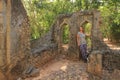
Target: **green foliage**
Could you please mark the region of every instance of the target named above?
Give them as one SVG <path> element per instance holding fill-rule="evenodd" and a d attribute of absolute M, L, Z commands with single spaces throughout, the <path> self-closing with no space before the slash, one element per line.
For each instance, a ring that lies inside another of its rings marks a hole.
<path fill-rule="evenodd" d="M 70 14 L 70 13 L 82 10 L 88 10 L 97 9 L 101 11 L 102 19 L 102 29 L 101 29 L 103 33 L 104 37 L 108 37 L 114 39 L 118 41 L 120 40 L 120 35 L 119 37 L 120 31 L 120 0 L 75 0 L 75 2 L 72 2 L 72 0 L 53 0 L 53 2 L 50 2 L 50 0 L 23 0 L 24 5 L 27 11 L 29 17 L 31 29 L 31 38 L 34 39 L 40 38 L 43 35 L 50 29 L 50 27 L 54 21 L 56 17 L 60 14 Z M 65 36 L 68 35 L 68 31 L 65 32 L 64 38 L 66 38 Z M 66 42 L 67 44 L 67 39 Z"/>
<path fill-rule="evenodd" d="M 66 25 L 64 26 L 63 27 L 63 35 L 62 39 L 63 37 L 63 42 L 64 44 L 68 44 L 69 40 L 69 33 L 70 35 L 69 27 L 70 26 Z"/>
<path fill-rule="evenodd" d="M 104 0 L 104 5 L 99 8 L 100 12 L 101 11 L 103 19 L 102 19 L 104 23 L 103 22 L 102 28 L 102 32 L 103 30 L 104 37 L 106 37 L 114 41 L 120 41 L 120 35 L 119 37 L 120 31 L 120 3 L 119 5 L 120 1 L 120 0 Z"/>
<path fill-rule="evenodd" d="M 87 23 L 85 23 L 82 25 L 84 29 L 85 34 L 87 35 L 91 35 L 91 31 L 92 25 L 91 24 L 86 22 Z M 91 38 L 92 37 L 88 36 L 86 38 L 87 43 L 87 47 L 90 48 L 91 48 Z"/>
<path fill-rule="evenodd" d="M 40 37 L 46 33 L 50 28 L 50 27 L 54 21 L 56 17 L 60 14 L 68 14 L 73 12 L 73 10 L 74 10 L 72 5 L 73 3 L 67 0 L 63 1 L 65 0 L 60 0 L 59 2 L 59 0 L 52 2 L 47 1 L 49 0 L 44 1 L 46 0 L 24 0 L 23 3 L 24 1 L 24 5 L 27 11 L 29 17 L 31 29 L 31 35 L 32 39 L 36 39 Z"/>
<path fill-rule="evenodd" d="M 91 34 L 91 30 L 92 26 L 90 23 L 86 23 L 85 26 L 85 33 L 87 34 Z"/>

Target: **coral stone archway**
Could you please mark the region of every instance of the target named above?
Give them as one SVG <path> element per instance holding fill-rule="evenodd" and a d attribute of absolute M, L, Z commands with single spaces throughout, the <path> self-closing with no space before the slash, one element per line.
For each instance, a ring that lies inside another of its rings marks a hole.
<path fill-rule="evenodd" d="M 62 47 L 64 43 L 64 41 L 63 41 L 64 39 L 63 39 L 63 35 L 64 35 L 64 28 L 67 27 L 68 29 L 71 30 L 69 29 L 69 25 L 67 23 L 63 23 L 60 27 L 61 29 L 59 37 L 60 37 L 60 41 L 59 41 L 60 47 Z M 69 33 L 68 38 L 70 40 L 70 33 Z M 68 40 L 68 46 L 70 44 Z M 66 26 L 67 25 L 67 26 Z M 69 31 L 70 32 L 70 31 Z"/>
<path fill-rule="evenodd" d="M 62 50 L 61 46 L 62 42 L 61 41 L 61 37 L 62 33 L 60 32 L 62 32 L 61 25 L 65 24 L 65 23 L 69 25 L 70 33 L 69 47 L 68 52 L 71 53 L 78 53 L 78 49 L 76 41 L 76 36 L 80 26 L 85 22 L 90 22 L 88 23 L 92 24 L 91 35 L 92 41 L 91 39 L 92 45 L 92 50 L 97 50 L 101 49 L 101 46 L 98 45 L 102 42 L 102 34 L 100 30 L 100 22 L 99 24 L 100 20 L 100 12 L 96 10 L 92 10 L 94 11 L 82 11 L 76 12 L 72 14 L 64 15 L 66 14 L 61 15 L 57 18 L 56 25 L 58 25 L 53 28 L 55 28 L 54 31 L 54 35 L 56 35 L 54 38 L 54 39 L 58 44 L 58 49 L 60 53 Z"/>

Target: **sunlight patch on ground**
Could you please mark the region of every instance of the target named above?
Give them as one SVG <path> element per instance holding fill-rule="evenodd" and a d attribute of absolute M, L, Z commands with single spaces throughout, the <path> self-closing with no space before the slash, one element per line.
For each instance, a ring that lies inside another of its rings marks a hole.
<path fill-rule="evenodd" d="M 63 65 L 60 69 L 65 72 L 66 72 L 67 66 L 66 64 L 64 67 Z"/>
<path fill-rule="evenodd" d="M 102 40 L 107 44 L 107 47 L 108 45 L 110 49 L 115 50 L 120 50 L 120 44 L 119 46 L 120 43 L 113 43 L 109 41 L 109 40 L 105 38 L 105 39 Z"/>

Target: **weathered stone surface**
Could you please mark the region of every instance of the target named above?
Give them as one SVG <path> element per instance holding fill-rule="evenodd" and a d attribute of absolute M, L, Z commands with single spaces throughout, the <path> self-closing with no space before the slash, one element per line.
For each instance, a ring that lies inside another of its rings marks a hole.
<path fill-rule="evenodd" d="M 94 51 L 97 50 L 107 49 L 106 45 L 103 43 L 102 39 L 102 35 L 100 31 L 100 12 L 96 10 L 88 11 L 79 11 L 72 14 L 62 14 L 58 16 L 56 20 L 51 27 L 50 31 L 39 39 L 38 40 L 32 41 L 31 50 L 30 47 L 30 33 L 28 20 L 25 9 L 24 8 L 22 4 L 21 0 L 15 0 L 17 1 L 11 0 L 0 0 L 0 71 L 1 69 L 0 74 L 2 79 L 0 80 L 4 80 L 3 70 L 8 80 L 12 80 L 16 79 L 20 76 L 22 76 L 25 74 L 21 74 L 29 67 L 30 64 L 35 66 L 37 68 L 42 65 L 46 63 L 55 57 L 56 55 L 61 54 L 77 58 L 79 53 L 78 48 L 76 41 L 76 35 L 78 31 L 80 26 L 87 22 L 91 23 L 92 25 L 91 37 L 92 39 L 92 45 L 91 50 L 93 50 L 93 51 L 90 56 L 90 61 L 88 64 L 88 72 L 99 75 L 101 75 L 103 67 L 105 70 L 106 68 L 110 70 L 113 69 L 120 69 L 120 65 L 119 64 L 120 58 L 119 54 L 113 54 L 109 55 L 103 53 L 102 55 L 100 51 Z M 68 49 L 63 49 L 63 45 L 62 47 L 63 42 L 62 38 L 63 32 L 63 28 L 65 24 L 69 25 L 70 34 L 69 37 L 69 45 Z M 37 73 L 37 70 L 33 70 L 33 73 L 30 73 L 33 75 Z M 28 73 L 32 71 L 32 68 L 29 68 Z M 101 60 L 105 60 L 104 62 Z"/>
<path fill-rule="evenodd" d="M 97 51 L 95 51 L 91 53 L 89 57 L 88 68 L 88 72 L 89 72 L 95 75 L 102 76 L 100 77 L 105 78 L 105 75 L 108 76 L 107 74 L 110 73 L 112 75 L 114 75 L 114 72 L 115 71 L 117 70 L 118 72 L 118 74 L 115 73 L 116 75 L 114 76 L 118 76 L 120 74 L 119 69 L 120 71 L 120 64 L 119 63 L 120 59 L 120 55 L 119 51 L 109 50 L 104 50 L 102 51 L 97 52 L 99 51 L 95 52 Z M 110 76 L 105 79 L 107 80 L 112 80 L 112 76 L 111 78 Z M 100 79 L 97 79 L 95 76 L 95 80 L 98 80 Z M 106 70 L 106 72 L 103 72 L 103 70 Z M 117 78 L 115 79 L 117 80 Z M 107 72 L 109 73 L 106 73 Z"/>
<path fill-rule="evenodd" d="M 120 52 L 118 51 L 106 51 L 105 53 L 104 51 L 103 58 L 103 62 L 104 60 L 103 64 L 103 68 L 106 70 L 110 71 L 111 72 L 115 70 L 116 69 L 120 70 L 120 61 L 119 63 L 120 59 Z"/>
<path fill-rule="evenodd" d="M 0 14 L 2 12 L 3 8 L 2 0 L 0 0 Z"/>
<path fill-rule="evenodd" d="M 34 66 L 39 67 L 43 65 L 53 59 L 55 59 L 53 58 L 57 55 L 57 51 L 53 51 L 47 50 L 49 51 L 45 51 L 37 53 L 32 55 L 31 60 L 30 59 L 31 64 L 36 65 Z"/>
<path fill-rule="evenodd" d="M 0 80 L 7 80 L 5 76 L 4 74 L 3 76 L 3 72 L 2 74 L 0 70 Z"/>
<path fill-rule="evenodd" d="M 102 53 L 101 55 L 100 51 L 95 51 L 91 53 L 89 57 L 88 68 L 88 72 L 89 72 L 96 75 L 101 76 L 102 72 Z"/>
<path fill-rule="evenodd" d="M 43 35 L 40 39 L 33 41 L 32 42 L 32 47 L 31 45 L 32 51 L 32 55 L 37 59 L 31 60 L 33 61 L 32 63 L 36 65 L 36 66 L 47 62 L 51 58 L 53 58 L 52 53 L 55 53 L 53 52 L 48 52 L 52 49 L 53 51 L 56 50 L 57 52 L 57 54 L 61 54 L 66 55 L 72 58 L 74 57 L 75 59 L 78 58 L 79 51 L 78 48 L 76 41 L 76 36 L 80 26 L 84 24 L 86 22 L 88 22 L 92 24 L 91 39 L 92 37 L 92 45 L 91 50 L 93 50 L 93 51 L 90 56 L 90 62 L 88 64 L 88 72 L 90 72 L 94 74 L 101 75 L 102 73 L 102 55 L 100 51 L 95 51 L 98 50 L 107 49 L 108 47 L 104 43 L 102 39 L 102 35 L 100 31 L 100 12 L 95 10 L 91 11 L 82 11 L 76 12 L 72 14 L 62 14 L 58 16 L 56 20 L 51 27 L 50 31 L 44 36 Z M 62 41 L 63 29 L 64 25 L 67 25 L 65 24 L 69 25 L 68 28 L 69 26 L 70 33 L 68 45 L 69 45 L 68 49 L 63 49 L 63 39 Z M 41 62 L 36 62 L 39 61 Z M 51 53 L 52 55 L 50 55 Z"/>
<path fill-rule="evenodd" d="M 78 56 L 79 52 L 76 40 L 76 36 L 80 26 L 81 26 L 86 22 L 88 22 L 92 24 L 91 39 L 92 37 L 92 46 L 91 50 L 96 50 L 101 49 L 106 45 L 102 45 L 103 44 L 102 40 L 102 36 L 100 30 L 100 22 L 99 24 L 100 18 L 99 20 L 100 16 L 100 12 L 96 10 L 91 10 L 93 11 L 79 11 L 72 14 L 62 14 L 58 16 L 56 20 L 51 27 L 50 31 L 44 36 L 41 38 L 35 41 L 33 41 L 31 42 L 35 44 L 32 44 L 32 51 L 35 53 L 42 48 L 44 47 L 47 48 L 43 45 L 51 46 L 49 45 L 53 44 L 57 45 L 57 49 L 59 54 L 66 52 L 66 53 L 68 53 L 66 54 L 71 56 L 72 54 L 75 55 L 73 54 L 77 55 L 73 57 L 77 58 L 75 57 Z M 63 47 L 63 37 L 62 39 L 64 25 L 68 25 L 69 29 L 70 32 L 68 45 L 69 45 L 68 49 L 66 51 L 62 51 L 64 50 Z M 35 50 L 36 47 L 38 50 Z M 99 44 L 101 44 L 101 45 L 100 47 Z"/>
<path fill-rule="evenodd" d="M 7 76 L 8 80 L 14 80 L 14 77 L 20 76 L 22 72 L 27 66 L 28 61 L 28 57 L 30 54 L 30 33 L 28 21 L 27 14 L 22 4 L 21 0 L 15 0 L 17 1 L 11 0 L 0 0 L 0 71 L 1 69 L 0 73 L 2 73 L 4 72 L 6 78 Z M 3 80 L 5 79 L 0 79 Z"/>

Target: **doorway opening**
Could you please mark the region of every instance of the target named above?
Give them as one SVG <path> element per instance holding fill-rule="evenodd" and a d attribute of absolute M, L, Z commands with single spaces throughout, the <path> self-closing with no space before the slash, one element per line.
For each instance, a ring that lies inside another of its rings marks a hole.
<path fill-rule="evenodd" d="M 65 24 L 62 26 L 62 46 L 64 49 L 68 49 L 69 47 L 70 34 L 69 25 Z"/>
<path fill-rule="evenodd" d="M 83 23 L 82 26 L 84 30 L 84 32 L 87 36 L 86 35 L 87 46 L 87 50 L 90 51 L 91 51 L 92 45 L 91 35 L 90 37 L 91 34 L 92 24 L 86 21 L 86 22 Z"/>

